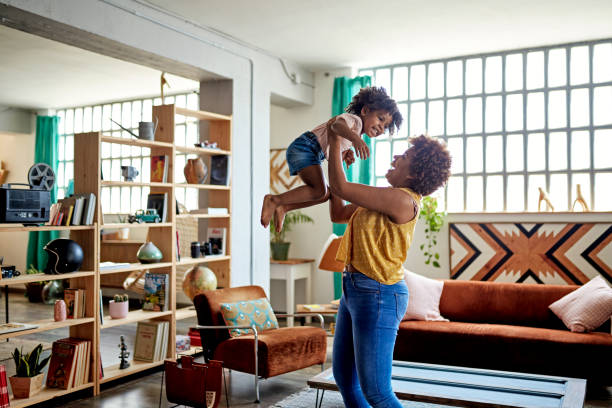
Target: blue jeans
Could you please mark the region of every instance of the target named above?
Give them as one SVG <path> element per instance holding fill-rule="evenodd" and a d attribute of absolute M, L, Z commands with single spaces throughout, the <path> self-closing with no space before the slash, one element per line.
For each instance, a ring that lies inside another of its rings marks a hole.
<path fill-rule="evenodd" d="M 325 156 L 315 134 L 309 131 L 307 131 L 294 140 L 289 146 L 286 152 L 286 158 L 291 177 L 296 175 L 303 169 L 312 165 L 320 165 L 325 158 Z"/>
<path fill-rule="evenodd" d="M 399 325 L 407 308 L 409 293 L 404 280 L 392 285 L 384 285 L 360 273 L 343 272 L 343 293 L 338 310 L 333 348 L 333 374 L 343 398 L 345 406 L 351 408 L 373 407 L 377 408 L 390 407 L 403 407 L 391 389 L 391 373 L 394 347 Z"/>

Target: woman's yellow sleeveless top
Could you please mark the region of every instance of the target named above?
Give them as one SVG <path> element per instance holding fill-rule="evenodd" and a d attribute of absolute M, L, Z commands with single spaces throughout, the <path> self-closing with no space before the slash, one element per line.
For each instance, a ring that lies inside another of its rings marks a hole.
<path fill-rule="evenodd" d="M 421 196 L 408 188 L 399 188 L 414 199 L 416 204 L 415 217 L 409 222 L 402 224 L 397 224 L 391 221 L 387 215 L 366 208 L 360 207 L 354 212 L 350 219 L 346 230 L 340 244 L 336 257 L 338 261 L 353 265 L 359 272 L 381 283 L 389 285 L 397 283 L 404 278 L 402 266 L 407 256 L 407 251 L 411 244 L 420 206 Z"/>

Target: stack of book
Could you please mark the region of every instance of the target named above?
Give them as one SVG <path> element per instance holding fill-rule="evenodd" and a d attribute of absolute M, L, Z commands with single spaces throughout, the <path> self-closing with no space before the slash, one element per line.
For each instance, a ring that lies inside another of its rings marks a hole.
<path fill-rule="evenodd" d="M 85 317 L 86 302 L 87 291 L 84 289 L 69 288 L 64 290 L 64 300 L 66 304 L 67 312 L 67 319 L 81 318 Z"/>
<path fill-rule="evenodd" d="M 73 225 L 93 225 L 95 210 L 96 196 L 92 193 L 87 194 L 77 194 L 67 198 L 61 199 L 56 203 L 51 205 L 49 212 L 49 221 L 48 225 L 66 226 Z"/>
<path fill-rule="evenodd" d="M 69 337 L 55 341 L 52 346 L 52 351 L 46 383 L 47 387 L 64 389 L 66 390 L 89 383 L 91 360 L 91 341 L 87 340 Z"/>
<path fill-rule="evenodd" d="M 169 321 L 158 321 L 152 320 L 138 322 L 133 359 L 137 361 L 152 362 L 161 360 L 165 358 L 167 353 L 169 329 Z"/>
<path fill-rule="evenodd" d="M 144 299 L 143 310 L 156 311 L 167 311 L 169 299 L 168 295 L 169 281 L 169 275 L 164 273 L 145 273 L 144 284 Z"/>

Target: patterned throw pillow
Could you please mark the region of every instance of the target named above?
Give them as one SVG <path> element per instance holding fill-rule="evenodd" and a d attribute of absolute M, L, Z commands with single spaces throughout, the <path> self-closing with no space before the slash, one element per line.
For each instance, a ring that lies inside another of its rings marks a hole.
<path fill-rule="evenodd" d="M 221 303 L 221 311 L 226 325 L 233 326 L 255 325 L 259 331 L 279 328 L 278 322 L 272 309 L 270 304 L 266 298 L 261 298 L 253 300 L 230 303 Z M 251 329 L 229 329 L 230 337 L 236 337 L 247 334 L 253 334 Z"/>

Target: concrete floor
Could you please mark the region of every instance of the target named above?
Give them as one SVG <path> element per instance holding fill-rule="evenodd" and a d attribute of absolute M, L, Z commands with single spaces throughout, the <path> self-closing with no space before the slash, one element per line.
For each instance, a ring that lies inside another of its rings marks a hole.
<path fill-rule="evenodd" d="M 91 397 L 91 391 L 87 390 L 80 393 L 75 393 L 63 398 L 43 403 L 38 407 L 55 407 L 78 408 L 92 407 L 99 408 L 157 407 L 160 401 L 160 390 L 162 375 L 160 369 L 154 369 L 104 385 L 101 394 L 96 397 Z M 320 365 L 265 380 L 260 382 L 261 402 L 255 405 L 254 401 L 253 376 L 233 371 L 227 376 L 230 396 L 230 406 L 239 408 L 254 407 L 267 407 L 306 387 L 306 380 L 320 372 Z M 101 338 L 101 349 L 104 366 L 117 363 L 119 336 L 123 334 L 130 350 L 132 350 L 136 328 L 135 324 L 104 329 Z M 22 294 L 10 292 L 11 306 L 10 313 L 12 321 L 26 322 L 53 315 L 53 306 L 29 303 Z M 612 386 L 602 390 L 589 390 L 585 407 L 589 408 L 612 407 Z M 67 328 L 19 337 L 26 339 L 51 343 L 55 340 L 67 336 Z M 195 324 L 195 318 L 179 321 L 177 333 L 186 334 L 189 326 Z M 7 376 L 11 375 L 15 372 L 9 355 L 0 355 L 3 364 L 7 364 Z M 174 406 L 168 404 L 162 391 L 161 407 Z M 0 321 L 5 321 L 4 308 L 0 306 Z M 329 353 L 325 369 L 331 366 L 331 353 Z M 224 398 L 219 407 L 226 407 Z M 14 347 L 12 338 L 9 346 Z"/>

